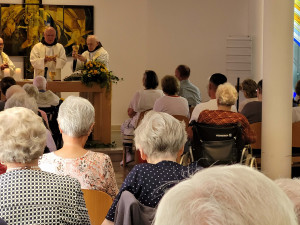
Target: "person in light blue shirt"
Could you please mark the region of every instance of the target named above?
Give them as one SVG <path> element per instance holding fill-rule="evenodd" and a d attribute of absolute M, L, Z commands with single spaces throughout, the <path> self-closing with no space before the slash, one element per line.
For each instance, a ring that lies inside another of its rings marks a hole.
<path fill-rule="evenodd" d="M 175 73 L 175 75 L 180 82 L 180 87 L 179 96 L 181 96 L 187 99 L 189 106 L 190 107 L 194 107 L 201 102 L 201 97 L 199 89 L 189 81 L 190 72 L 190 68 L 188 66 L 184 65 L 180 65 L 176 68 Z"/>

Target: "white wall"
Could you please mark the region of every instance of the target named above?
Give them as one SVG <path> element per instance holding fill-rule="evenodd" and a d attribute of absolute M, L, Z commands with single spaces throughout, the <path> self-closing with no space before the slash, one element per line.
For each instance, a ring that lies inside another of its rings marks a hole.
<path fill-rule="evenodd" d="M 191 67 L 191 81 L 200 88 L 203 100 L 207 100 L 206 86 L 208 77 L 213 73 L 217 72 L 226 73 L 225 63 L 226 51 L 226 38 L 230 35 L 248 35 L 249 31 L 248 22 L 249 11 L 248 0 L 228 0 L 224 1 L 216 0 L 163 0 L 129 0 L 125 1 L 119 0 L 84 0 L 75 0 L 71 1 L 64 1 L 64 4 L 81 5 L 95 5 L 95 32 L 99 37 L 105 48 L 110 53 L 110 68 L 117 75 L 124 78 L 123 82 L 113 86 L 112 107 L 112 125 L 120 125 L 127 117 L 127 107 L 135 91 L 142 88 L 142 75 L 146 69 L 152 69 L 156 71 L 161 79 L 165 74 L 173 74 L 177 64 L 186 64 Z M 62 4 L 62 0 L 43 0 L 43 4 Z M 68 75 L 71 71 L 70 60 L 63 72 Z M 235 77 L 229 77 L 230 82 L 235 82 Z M 7 1 L 0 0 L 0 3 L 10 3 L 13 1 Z M 14 1 L 15 4 L 23 1 Z"/>
<path fill-rule="evenodd" d="M 208 100 L 207 89 L 207 80 L 211 74 L 218 72 L 226 74 L 226 38 L 230 35 L 248 35 L 248 0 L 228 0 L 224 1 L 214 0 L 199 0 L 176 1 L 168 0 L 163 1 L 155 0 L 149 1 L 148 14 L 148 29 L 151 36 L 148 45 L 148 55 L 147 67 L 152 67 L 162 76 L 166 74 L 174 74 L 175 67 L 179 64 L 187 64 L 191 69 L 191 81 L 199 87 L 202 95 L 202 100 Z M 237 79 L 232 77 L 228 79 L 234 83 Z"/>
<path fill-rule="evenodd" d="M 257 83 L 263 76 L 263 9 L 264 5 L 263 0 L 250 0 L 249 3 L 249 33 L 252 34 L 253 42 L 253 65 L 252 70 L 253 78 Z"/>

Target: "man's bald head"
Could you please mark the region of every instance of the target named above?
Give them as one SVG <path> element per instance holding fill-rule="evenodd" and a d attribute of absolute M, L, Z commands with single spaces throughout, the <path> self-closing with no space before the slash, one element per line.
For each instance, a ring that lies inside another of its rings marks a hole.
<path fill-rule="evenodd" d="M 45 41 L 47 44 L 52 44 L 55 40 L 56 36 L 56 32 L 54 28 L 52 27 L 46 27 L 44 31 L 44 35 Z"/>
<path fill-rule="evenodd" d="M 87 38 L 86 42 L 88 47 L 89 51 L 94 51 L 98 45 L 99 43 L 99 42 L 98 38 L 94 35 L 89 35 Z"/>

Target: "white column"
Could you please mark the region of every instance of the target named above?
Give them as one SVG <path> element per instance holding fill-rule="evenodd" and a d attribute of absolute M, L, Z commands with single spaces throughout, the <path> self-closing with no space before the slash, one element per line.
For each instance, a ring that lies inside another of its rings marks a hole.
<path fill-rule="evenodd" d="M 262 79 L 263 75 L 263 13 L 264 15 L 263 9 L 264 1 L 262 0 L 250 0 L 249 3 L 249 34 L 251 34 L 253 42 L 253 46 L 252 48 L 253 54 L 252 63 L 253 61 L 252 74 L 252 79 L 253 79 L 257 82 Z"/>
<path fill-rule="evenodd" d="M 294 1 L 290 0 L 286 1 L 278 0 L 264 0 L 263 49 L 263 91 L 262 126 L 262 171 L 268 176 L 273 179 L 281 177 L 291 177 L 291 160 L 292 126 L 292 77 L 293 55 L 293 9 Z"/>

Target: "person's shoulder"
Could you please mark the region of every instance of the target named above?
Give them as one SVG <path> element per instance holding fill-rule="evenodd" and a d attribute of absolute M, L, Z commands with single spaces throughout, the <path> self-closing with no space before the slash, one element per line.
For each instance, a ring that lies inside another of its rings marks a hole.
<path fill-rule="evenodd" d="M 200 103 L 196 105 L 194 110 L 213 110 L 217 108 L 213 107 L 215 105 L 215 101 L 214 100 L 216 99 L 210 99 L 209 101 L 203 102 Z"/>
<path fill-rule="evenodd" d="M 8 57 L 9 59 L 9 57 L 6 53 L 2 51 L 1 54 L 2 55 L 5 57 Z"/>
<path fill-rule="evenodd" d="M 156 102 L 160 102 L 165 100 L 167 97 L 168 96 L 163 95 L 159 97 L 156 101 Z"/>
<path fill-rule="evenodd" d="M 190 81 L 189 80 L 190 85 L 199 91 L 199 89 L 195 84 Z"/>
<path fill-rule="evenodd" d="M 57 158 L 55 154 L 53 153 L 55 152 L 51 152 L 49 153 L 43 154 L 41 158 L 40 157 L 39 162 L 42 162 L 52 160 L 56 158 Z"/>
<path fill-rule="evenodd" d="M 39 42 L 37 43 L 32 47 L 34 48 L 38 48 L 44 45 L 40 42 Z"/>
<path fill-rule="evenodd" d="M 88 151 L 87 155 L 86 153 L 86 157 L 87 157 L 95 161 L 99 161 L 106 160 L 104 161 L 108 160 L 111 161 L 111 159 L 109 155 L 99 152 Z"/>
<path fill-rule="evenodd" d="M 244 107 L 243 110 L 252 109 L 250 108 L 258 107 L 262 106 L 262 102 L 260 101 L 250 101 L 252 102 L 248 102 Z"/>
<path fill-rule="evenodd" d="M 44 171 L 40 171 L 42 176 L 43 177 L 47 179 L 47 181 L 54 184 L 54 183 L 59 184 L 66 184 L 68 186 L 76 186 L 80 188 L 81 186 L 79 182 L 76 178 L 73 178 L 69 176 L 59 175 L 57 174 Z"/>
<path fill-rule="evenodd" d="M 60 43 L 56 43 L 55 46 L 64 48 L 62 44 Z"/>
<path fill-rule="evenodd" d="M 187 99 L 181 96 L 177 97 L 183 102 L 184 102 L 188 103 Z"/>
<path fill-rule="evenodd" d="M 99 50 L 100 52 L 104 54 L 108 54 L 108 52 L 103 48 L 105 47 L 101 47 Z"/>
<path fill-rule="evenodd" d="M 156 164 L 146 163 L 143 163 L 135 165 L 131 171 L 129 172 L 132 174 L 138 174 L 151 170 L 156 167 Z"/>

